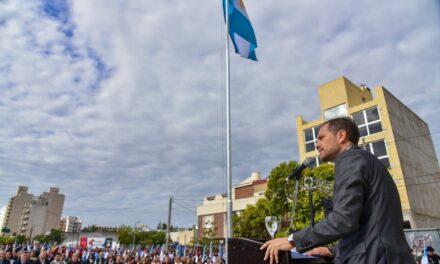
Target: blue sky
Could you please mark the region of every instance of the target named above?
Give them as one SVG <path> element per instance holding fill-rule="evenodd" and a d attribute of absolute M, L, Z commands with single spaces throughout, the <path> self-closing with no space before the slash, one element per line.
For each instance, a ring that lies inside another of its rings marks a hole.
<path fill-rule="evenodd" d="M 0 0 L 0 165 L 0 204 L 5 204 L 19 184 L 29 185 L 32 193 L 36 194 L 57 185 L 66 196 L 64 215 L 77 215 L 88 224 L 113 225 L 130 224 L 138 220 L 153 226 L 166 219 L 168 195 L 176 195 L 187 206 L 193 208 L 202 197 L 226 191 L 224 160 L 223 113 L 224 59 L 224 27 L 220 1 L 142 1 L 78 0 L 72 1 Z M 232 56 L 232 105 L 233 171 L 235 183 L 247 178 L 252 171 L 261 171 L 265 177 L 278 163 L 298 158 L 295 117 L 301 114 L 307 120 L 315 120 L 319 114 L 317 86 L 343 75 L 358 84 L 365 83 L 371 87 L 383 85 L 427 122 L 432 132 L 440 131 L 438 112 L 440 77 L 440 14 L 439 1 L 359 1 L 355 3 L 347 1 L 280 0 L 276 5 L 269 1 L 244 1 L 258 39 L 257 63 Z M 176 206 L 173 224 L 181 226 L 192 224 L 196 216 Z M 440 132 L 432 136 L 439 154 Z"/>

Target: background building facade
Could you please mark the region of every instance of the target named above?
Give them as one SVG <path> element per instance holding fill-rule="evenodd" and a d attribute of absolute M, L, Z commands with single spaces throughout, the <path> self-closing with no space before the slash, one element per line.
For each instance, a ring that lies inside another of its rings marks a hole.
<path fill-rule="evenodd" d="M 74 216 L 69 216 L 65 217 L 62 217 L 60 221 L 60 229 L 62 232 L 71 233 L 77 233 L 81 231 L 82 226 L 82 222 L 78 217 Z"/>
<path fill-rule="evenodd" d="M 297 127 L 298 144 L 300 159 L 302 160 L 308 157 L 315 157 L 315 166 L 320 164 L 318 153 L 315 149 L 315 145 L 319 128 L 322 123 L 332 118 L 342 116 L 350 116 L 358 126 L 361 136 L 359 145 L 368 150 L 381 160 L 388 169 L 394 180 L 399 191 L 406 227 L 419 228 L 440 227 L 440 199 L 438 192 L 440 185 L 438 179 L 440 175 L 440 169 L 428 126 L 425 122 L 382 86 L 376 87 L 374 99 L 370 89 L 363 85 L 357 87 L 343 76 L 335 80 L 320 86 L 318 91 L 320 100 L 321 116 L 316 121 L 307 122 L 300 116 L 296 119 Z"/>
<path fill-rule="evenodd" d="M 15 235 L 19 234 L 22 215 L 25 204 L 29 202 L 33 199 L 33 195 L 28 192 L 28 187 L 24 186 L 19 186 L 16 195 L 10 198 L 7 206 L 5 215 L 4 224 L 5 227 L 10 230 L 10 235 Z"/>
<path fill-rule="evenodd" d="M 58 229 L 63 208 L 65 196 L 59 193 L 59 189 L 51 187 L 49 192 L 45 192 L 39 196 L 35 196 L 29 193 L 28 192 L 28 187 L 24 186 L 19 186 L 17 193 L 14 197 L 10 198 L 9 202 L 6 208 L 4 219 L 4 227 L 10 230 L 9 234 L 14 235 L 24 235 L 28 237 L 33 237 L 40 234 L 43 234 L 53 229 Z"/>
<path fill-rule="evenodd" d="M 195 234 L 193 229 L 184 229 L 186 230 L 181 230 L 173 232 L 170 232 L 170 238 L 173 242 L 177 242 L 181 245 L 187 245 L 185 246 L 192 245 L 193 245 L 194 241 L 194 234 Z"/>
<path fill-rule="evenodd" d="M 204 236 L 204 231 L 209 230 L 213 230 L 215 238 L 225 238 L 227 230 L 227 222 L 226 218 L 227 206 L 227 197 L 224 193 L 223 195 L 217 195 L 205 197 L 202 205 L 197 207 L 198 225 L 198 237 L 200 238 Z M 264 197 L 264 193 L 267 188 L 267 179 L 261 179 L 261 176 L 259 172 L 253 172 L 251 176 L 233 188 L 232 200 L 233 214 L 239 214 L 249 205 L 254 205 L 259 199 Z"/>

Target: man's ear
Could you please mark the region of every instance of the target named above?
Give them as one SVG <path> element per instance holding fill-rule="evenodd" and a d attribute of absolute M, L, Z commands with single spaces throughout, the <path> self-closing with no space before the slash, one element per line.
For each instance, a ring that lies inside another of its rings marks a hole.
<path fill-rule="evenodd" d="M 347 132 L 344 130 L 340 130 L 338 133 L 338 140 L 340 144 L 341 144 L 345 143 L 348 139 L 347 136 Z"/>

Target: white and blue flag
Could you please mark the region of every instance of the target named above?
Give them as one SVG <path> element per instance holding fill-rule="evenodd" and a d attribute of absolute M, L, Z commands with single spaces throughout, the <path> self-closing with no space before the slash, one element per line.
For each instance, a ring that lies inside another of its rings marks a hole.
<path fill-rule="evenodd" d="M 242 0 L 223 0 L 223 11 L 225 19 L 225 2 L 228 1 L 229 25 L 229 34 L 232 41 L 235 49 L 235 53 L 239 54 L 242 57 L 257 61 L 255 50 L 257 47 L 257 43 L 254 31 L 247 13 Z"/>
<path fill-rule="evenodd" d="M 429 264 L 428 254 L 427 253 L 427 248 L 425 245 L 423 256 L 421 260 L 421 264 Z"/>

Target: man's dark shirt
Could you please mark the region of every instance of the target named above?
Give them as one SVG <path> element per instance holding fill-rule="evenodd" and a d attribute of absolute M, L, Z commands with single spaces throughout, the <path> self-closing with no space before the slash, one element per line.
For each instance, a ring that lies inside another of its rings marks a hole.
<path fill-rule="evenodd" d="M 303 252 L 319 246 L 325 245 L 337 240 L 341 239 L 336 248 L 334 263 L 367 264 L 371 263 L 404 264 L 411 264 L 415 263 L 411 255 L 403 230 L 403 218 L 400 200 L 397 188 L 387 168 L 371 153 L 357 147 L 352 147 L 339 154 L 335 161 L 335 174 L 333 198 L 333 209 L 323 220 L 313 226 L 294 233 L 293 238 L 298 251 Z"/>

